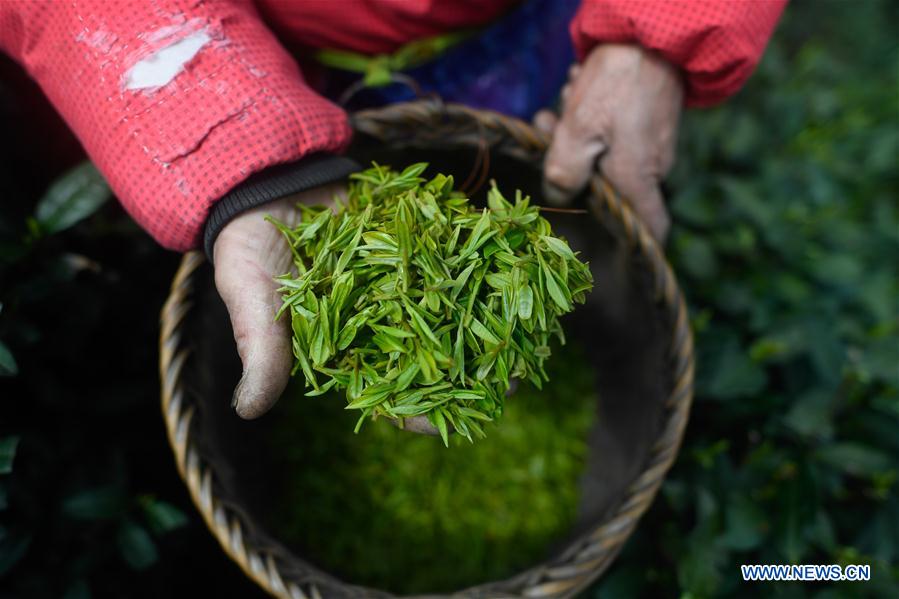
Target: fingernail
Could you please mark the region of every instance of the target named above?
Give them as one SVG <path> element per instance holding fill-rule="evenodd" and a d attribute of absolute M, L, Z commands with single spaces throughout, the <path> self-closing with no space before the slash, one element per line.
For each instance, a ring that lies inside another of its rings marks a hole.
<path fill-rule="evenodd" d="M 567 203 L 570 195 L 567 191 L 548 180 L 545 180 L 543 186 L 544 197 L 548 203 L 559 206 Z"/>
<path fill-rule="evenodd" d="M 231 408 L 236 410 L 237 406 L 238 406 L 240 393 L 245 380 L 245 373 L 236 386 L 233 393 L 231 403 Z"/>

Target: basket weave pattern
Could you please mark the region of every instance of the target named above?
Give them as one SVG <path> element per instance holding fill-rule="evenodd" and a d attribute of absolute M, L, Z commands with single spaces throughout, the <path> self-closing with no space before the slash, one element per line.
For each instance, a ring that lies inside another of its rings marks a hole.
<path fill-rule="evenodd" d="M 667 393 L 664 422 L 644 464 L 618 503 L 594 528 L 575 540 L 556 558 L 504 581 L 486 584 L 453 594 L 462 597 L 570 597 L 587 586 L 608 568 L 654 498 L 677 453 L 688 418 L 693 392 L 694 359 L 693 338 L 682 293 L 661 248 L 632 210 L 598 174 L 591 179 L 590 203 L 593 216 L 605 227 L 627 242 L 628 250 L 644 262 L 652 280 L 655 303 L 663 310 L 670 329 L 671 386 Z M 192 421 L 197 406 L 185 389 L 182 375 L 189 353 L 181 328 L 191 308 L 194 285 L 192 275 L 206 260 L 200 252 L 186 254 L 177 272 L 161 316 L 160 351 L 161 400 L 166 429 L 178 469 L 200 514 L 225 552 L 260 587 L 275 597 L 295 599 L 354 596 L 391 597 L 386 592 L 348 585 L 293 556 L 284 547 L 253 543 L 247 533 L 249 523 L 239 509 L 216 496 L 216 472 L 199 450 Z M 426 100 L 355 113 L 353 120 L 354 128 L 387 144 L 399 144 L 413 137 L 445 142 L 451 138 L 455 145 L 483 146 L 540 165 L 548 140 L 525 122 L 495 113 Z"/>

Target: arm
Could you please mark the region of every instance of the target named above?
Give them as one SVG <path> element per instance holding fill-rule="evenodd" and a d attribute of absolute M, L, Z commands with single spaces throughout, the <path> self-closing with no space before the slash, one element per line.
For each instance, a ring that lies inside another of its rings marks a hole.
<path fill-rule="evenodd" d="M 249 1 L 235 0 L 201 3 L 178 0 L 132 1 L 66 0 L 0 1 L 0 47 L 25 67 L 69 124 L 128 211 L 161 245 L 181 251 L 198 247 L 204 235 L 209 255 L 214 254 L 216 286 L 228 309 L 245 373 L 234 395 L 238 414 L 255 418 L 273 404 L 286 384 L 292 362 L 287 319 L 273 320 L 279 301 L 272 276 L 283 272 L 287 250 L 274 228 L 262 219 L 266 211 L 287 222 L 294 218 L 295 200 L 324 201 L 324 184 L 341 179 L 351 168 L 339 158 L 326 156 L 343 148 L 351 135 L 345 113 L 307 88 L 296 65 L 262 23 Z"/>
<path fill-rule="evenodd" d="M 637 44 L 656 53 L 684 73 L 686 85 L 686 105 L 691 106 L 708 106 L 722 101 L 737 91 L 749 77 L 760 59 L 787 0 L 672 0 L 668 1 L 640 0 L 584 0 L 570 28 L 578 56 L 582 61 L 598 45 L 608 43 Z"/>
<path fill-rule="evenodd" d="M 689 2 L 645 0 L 585 0 L 570 28 L 582 65 L 573 68 L 569 82 L 563 92 L 563 109 L 560 121 L 547 113 L 538 114 L 537 125 L 554 135 L 545 163 L 547 198 L 564 201 L 585 186 L 598 161 L 600 170 L 629 200 L 659 240 L 664 240 L 670 223 L 658 185 L 674 163 L 679 114 L 683 105 L 706 106 L 719 102 L 739 89 L 757 64 L 786 0 L 693 0 Z"/>
<path fill-rule="evenodd" d="M 22 64 L 37 82 L 72 129 L 129 213 L 165 247 L 184 251 L 198 246 L 211 206 L 253 174 L 273 165 L 297 161 L 310 154 L 340 151 L 351 136 L 345 113 L 307 88 L 297 67 L 259 18 L 250 2 L 235 0 L 203 4 L 176 0 L 106 2 L 102 0 L 65 1 L 0 2 L 0 48 Z"/>

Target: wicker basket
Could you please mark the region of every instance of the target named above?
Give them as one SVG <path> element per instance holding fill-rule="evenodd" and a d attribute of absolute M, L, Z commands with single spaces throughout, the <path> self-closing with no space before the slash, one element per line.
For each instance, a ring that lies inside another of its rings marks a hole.
<path fill-rule="evenodd" d="M 597 175 L 586 194 L 591 216 L 547 213 L 555 228 L 591 263 L 597 287 L 565 327 L 585 344 L 597 373 L 599 422 L 590 437 L 591 453 L 583 483 L 580 516 L 570 538 L 551 558 L 511 578 L 459 591 L 455 597 L 571 597 L 607 570 L 655 496 L 678 451 L 692 400 L 694 360 L 692 335 L 681 291 L 662 251 L 626 204 Z M 240 372 L 226 313 L 213 287 L 211 270 L 201 253 L 189 253 L 182 261 L 161 317 L 160 364 L 162 407 L 169 440 L 178 468 L 200 513 L 225 552 L 263 589 L 277 597 L 391 596 L 388 592 L 352 585 L 316 568 L 277 540 L 277 535 L 261 526 L 258 509 L 266 492 L 266 467 L 253 461 L 252 449 L 265 430 L 265 420 L 241 422 L 229 408 L 230 395 Z M 524 190 L 540 202 L 540 165 L 547 141 L 526 123 L 497 114 L 425 100 L 356 113 L 353 120 L 357 135 L 351 153 L 359 159 L 397 165 L 423 160 L 463 181 L 470 172 L 469 189 L 490 177 Z"/>

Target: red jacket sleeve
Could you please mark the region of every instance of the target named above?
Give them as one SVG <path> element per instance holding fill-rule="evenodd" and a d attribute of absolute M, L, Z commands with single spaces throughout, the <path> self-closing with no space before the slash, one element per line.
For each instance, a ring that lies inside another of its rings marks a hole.
<path fill-rule="evenodd" d="M 751 74 L 760 58 L 787 0 L 584 0 L 571 26 L 573 41 L 581 59 L 596 45 L 604 42 L 636 43 L 657 52 L 682 69 L 686 77 L 688 106 L 707 106 L 720 102 L 737 91 Z"/>
<path fill-rule="evenodd" d="M 350 132 L 345 112 L 309 90 L 292 58 L 281 48 L 248 1 L 128 0 L 32 0 L 0 2 L 0 48 L 21 63 L 38 83 L 73 130 L 130 214 L 165 247 L 180 250 L 196 247 L 211 204 L 254 172 L 275 164 L 297 160 L 310 153 L 341 150 L 349 140 Z"/>

